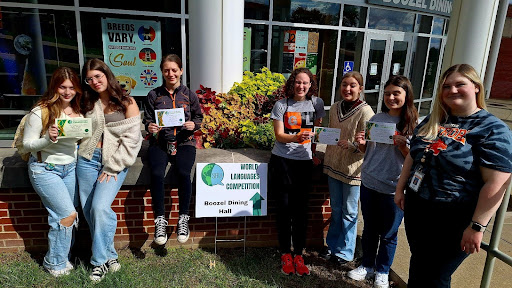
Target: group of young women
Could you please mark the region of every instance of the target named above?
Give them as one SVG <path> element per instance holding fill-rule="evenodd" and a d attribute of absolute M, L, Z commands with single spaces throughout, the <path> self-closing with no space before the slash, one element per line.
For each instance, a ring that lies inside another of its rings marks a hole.
<path fill-rule="evenodd" d="M 484 229 L 500 204 L 512 171 L 512 134 L 508 126 L 485 110 L 484 87 L 475 69 L 466 63 L 449 67 L 441 77 L 432 113 L 419 123 L 412 86 L 406 76 L 392 75 L 384 87 L 382 112 L 375 115 L 369 105 L 362 100 L 363 80 L 359 72 L 349 72 L 342 77 L 339 91 L 342 99 L 332 105 L 329 114 L 329 127 L 341 129 L 338 145 L 328 145 L 325 153 L 323 169 L 327 175 L 330 194 L 331 219 L 324 249 L 320 255 L 341 265 L 354 260 L 357 230 L 358 202 L 360 197 L 364 225 L 362 237 L 362 261 L 360 266 L 348 272 L 346 276 L 357 281 L 372 278 L 375 288 L 389 288 L 388 274 L 396 251 L 398 229 L 403 219 L 411 253 L 408 287 L 450 287 L 451 276 L 467 255 L 479 251 Z M 272 115 L 276 140 L 269 165 L 270 184 L 269 191 L 277 197 L 277 225 L 282 267 L 281 271 L 286 274 L 309 275 L 309 268 L 305 265 L 302 256 L 306 241 L 308 194 L 311 189 L 311 169 L 318 161 L 315 156 L 315 145 L 311 143 L 313 125 L 320 125 L 324 113 L 322 100 L 316 97 L 317 88 L 313 75 L 306 69 L 295 69 L 285 84 L 286 98 L 276 103 Z M 365 140 L 365 125 L 368 121 L 395 124 L 396 129 L 392 145 Z M 436 247 L 432 248 L 432 237 L 436 237 Z M 430 252 L 436 249 L 435 258 Z"/>
<path fill-rule="evenodd" d="M 85 86 L 81 86 L 77 72 L 67 67 L 60 67 L 53 73 L 48 89 L 28 115 L 23 131 L 23 148 L 31 154 L 28 164 L 29 178 L 36 192 L 40 197 L 49 214 L 48 250 L 44 258 L 43 267 L 54 276 L 67 275 L 74 267 L 70 260 L 70 252 L 78 222 L 78 209 L 79 205 L 89 226 L 92 240 L 92 255 L 90 261 L 93 267 L 90 276 L 91 281 L 100 281 L 106 273 L 118 271 L 121 267 L 114 245 L 114 237 L 117 226 L 117 215 L 110 207 L 123 183 L 129 169 L 136 161 L 142 142 L 140 110 L 134 99 L 125 94 L 109 67 L 101 59 L 90 59 L 84 65 L 82 75 Z M 177 241 L 184 242 L 188 239 L 188 209 L 191 193 L 190 173 L 195 159 L 195 144 L 191 133 L 200 126 L 202 116 L 197 96 L 180 83 L 180 77 L 183 72 L 180 59 L 175 55 L 168 55 L 162 59 L 161 67 L 165 81 L 162 86 L 151 91 L 148 95 L 144 122 L 152 138 L 148 154 L 153 172 L 151 189 L 155 214 L 155 242 L 162 246 L 167 239 L 164 205 L 163 179 L 168 159 L 177 163 L 180 186 L 180 217 Z M 83 138 L 58 138 L 59 132 L 55 119 L 89 118 L 92 124 L 92 136 Z M 154 109 L 165 109 L 184 108 L 186 123 L 181 127 L 160 129 L 154 122 Z M 174 150 L 169 147 L 173 142 Z"/>
<path fill-rule="evenodd" d="M 341 129 L 338 145 L 328 145 L 325 153 L 323 169 L 327 175 L 330 194 L 331 220 L 322 256 L 341 265 L 354 260 L 357 230 L 358 204 L 360 198 L 364 224 L 362 239 L 363 256 L 361 265 L 346 275 L 355 280 L 374 278 L 375 288 L 389 287 L 388 276 L 397 244 L 397 232 L 404 216 L 406 232 L 411 251 L 409 287 L 449 287 L 452 274 L 468 254 L 479 251 L 483 231 L 500 204 L 512 170 L 512 134 L 508 126 L 485 110 L 484 88 L 478 74 L 470 65 L 462 64 L 451 67 L 442 75 L 432 113 L 419 124 L 411 82 L 406 77 L 394 75 L 385 83 L 382 112 L 375 115 L 370 106 L 362 100 L 363 78 L 357 71 L 344 74 L 339 89 L 341 100 L 332 105 L 329 114 L 329 127 Z M 140 150 L 142 141 L 140 112 L 135 100 L 124 93 L 111 70 L 100 59 L 90 59 L 83 67 L 82 75 L 85 85 L 83 90 L 75 70 L 62 66 L 53 73 L 48 89 L 28 115 L 23 136 L 24 149 L 32 154 L 28 163 L 30 181 L 49 213 L 48 251 L 43 260 L 43 267 L 54 276 L 66 275 L 74 268 L 70 260 L 70 251 L 78 221 L 79 205 L 89 226 L 92 239 L 91 280 L 99 281 L 109 272 L 115 272 L 121 268 L 114 245 L 117 217 L 111 205 Z M 316 147 L 312 140 L 314 126 L 320 126 L 325 115 L 323 100 L 317 96 L 318 89 L 315 78 L 307 68 L 293 70 L 284 87 L 286 97 L 276 102 L 271 114 L 276 139 L 269 164 L 269 188 L 277 203 L 277 228 L 283 274 L 310 275 L 302 255 L 306 244 L 308 205 L 308 194 L 312 187 L 312 168 L 321 162 L 315 156 Z M 176 239 L 183 244 L 189 237 L 189 208 L 192 192 L 191 172 L 196 155 L 193 131 L 199 129 L 203 117 L 197 96 L 181 83 L 182 63 L 178 56 L 171 54 L 163 58 L 160 66 L 165 82 L 146 96 L 144 122 L 150 144 L 148 157 L 151 168 L 151 192 L 155 223 L 155 244 L 164 245 L 168 239 L 164 195 L 164 179 L 167 165 L 170 161 L 179 186 L 179 218 Z M 92 123 L 92 136 L 84 138 L 58 138 L 57 119 L 90 118 Z M 396 129 L 392 145 L 365 140 L 365 126 L 368 121 L 395 124 Z M 183 108 L 186 120 L 182 126 L 161 128 L 156 124 L 155 110 Z M 432 234 L 438 241 L 436 257 L 431 256 Z"/>

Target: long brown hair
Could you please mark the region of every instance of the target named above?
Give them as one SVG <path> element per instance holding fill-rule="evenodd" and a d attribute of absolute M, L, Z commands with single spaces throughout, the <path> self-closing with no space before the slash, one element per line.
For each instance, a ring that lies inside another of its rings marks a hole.
<path fill-rule="evenodd" d="M 316 82 L 313 77 L 313 75 L 308 68 L 298 68 L 294 70 L 293 71 L 286 82 L 284 86 L 284 92 L 287 98 L 292 98 L 292 100 L 295 95 L 294 94 L 294 90 L 295 80 L 298 74 L 303 73 L 307 74 L 310 79 L 311 85 L 306 96 L 307 99 L 311 99 L 312 97 L 317 95 L 318 89 Z"/>
<path fill-rule="evenodd" d="M 413 134 L 413 131 L 417 124 L 418 118 L 418 113 L 416 107 L 414 106 L 413 99 L 414 97 L 412 84 L 407 77 L 400 75 L 395 75 L 390 77 L 386 83 L 385 82 L 384 88 L 390 85 L 393 85 L 404 89 L 406 93 L 405 98 L 405 102 L 401 109 L 399 123 L 397 124 L 397 128 L 403 136 L 408 136 Z M 390 109 L 385 105 L 382 105 L 382 112 L 389 112 Z"/>
<path fill-rule="evenodd" d="M 419 129 L 418 135 L 423 136 L 427 139 L 434 140 L 437 136 L 439 126 L 447 120 L 449 113 L 449 108 L 444 103 L 442 97 L 442 92 L 443 86 L 447 78 L 454 73 L 458 73 L 472 82 L 475 86 L 479 88 L 479 91 L 476 95 L 476 103 L 478 108 L 482 109 L 486 109 L 485 98 L 485 93 L 483 83 L 475 69 L 470 64 L 456 64 L 447 69 L 442 75 L 438 83 L 437 94 L 435 99 L 433 108 L 428 121 L 424 126 Z"/>
<path fill-rule="evenodd" d="M 62 112 L 62 103 L 58 90 L 60 86 L 66 80 L 70 80 L 74 87 L 76 93 L 73 99 L 71 100 L 70 105 L 74 112 L 75 113 L 80 113 L 80 108 L 79 104 L 82 96 L 82 89 L 80 84 L 80 80 L 77 73 L 72 69 L 68 67 L 59 67 L 53 72 L 48 88 L 41 98 L 37 102 L 35 106 L 47 107 L 48 111 L 48 120 L 42 131 L 48 130 L 51 125 L 55 123 L 55 119 L 60 117 Z"/>
<path fill-rule="evenodd" d="M 110 68 L 101 60 L 96 58 L 88 60 L 83 67 L 82 72 L 82 78 L 84 82 L 88 71 L 95 70 L 104 73 L 108 83 L 107 87 L 107 91 L 110 96 L 109 99 L 108 108 L 113 111 L 122 111 L 124 114 L 128 105 L 132 103 L 131 97 L 127 96 L 119 84 Z M 99 93 L 95 91 L 89 85 L 85 85 L 84 94 L 82 98 L 82 103 L 81 108 L 84 115 L 93 109 L 95 104 L 99 98 Z"/>

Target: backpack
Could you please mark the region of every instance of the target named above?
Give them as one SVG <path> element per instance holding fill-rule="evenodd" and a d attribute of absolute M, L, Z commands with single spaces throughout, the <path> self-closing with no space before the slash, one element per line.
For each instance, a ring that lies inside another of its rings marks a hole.
<path fill-rule="evenodd" d="M 26 121 L 31 112 L 27 113 L 21 120 L 16 130 L 13 141 L 11 147 L 16 148 L 18 153 L 21 157 L 21 159 L 27 162 L 29 160 L 31 153 L 26 151 L 23 146 L 23 135 Z M 48 109 L 45 107 L 41 107 L 41 111 L 42 127 L 44 127 L 48 122 Z M 41 156 L 41 152 L 39 150 L 37 153 L 38 162 L 42 162 Z M 40 136 L 44 135 L 43 129 Z"/>

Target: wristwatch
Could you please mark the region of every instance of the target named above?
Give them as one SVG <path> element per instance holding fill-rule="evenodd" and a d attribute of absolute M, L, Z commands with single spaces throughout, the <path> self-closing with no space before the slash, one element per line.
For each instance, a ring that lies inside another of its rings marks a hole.
<path fill-rule="evenodd" d="M 473 221 L 471 221 L 470 228 L 478 232 L 484 232 L 486 228 L 487 227 L 477 222 Z"/>

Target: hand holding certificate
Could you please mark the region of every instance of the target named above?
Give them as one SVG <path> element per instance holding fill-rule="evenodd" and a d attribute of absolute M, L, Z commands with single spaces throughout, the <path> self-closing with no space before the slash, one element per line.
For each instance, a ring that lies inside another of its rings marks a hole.
<path fill-rule="evenodd" d="M 313 142 L 316 143 L 320 143 L 330 145 L 337 145 L 338 141 L 339 141 L 340 135 L 341 130 L 336 128 L 319 127 L 315 126 L 314 128 L 314 132 L 315 134 L 313 138 Z"/>
<path fill-rule="evenodd" d="M 92 123 L 90 118 L 75 118 L 71 119 L 67 118 L 58 118 L 54 121 L 58 128 L 58 132 L 57 139 L 66 138 L 79 137 L 77 138 L 91 137 L 92 133 Z"/>
<path fill-rule="evenodd" d="M 396 128 L 396 124 L 392 123 L 385 123 L 368 121 L 367 123 L 366 121 L 365 138 L 366 141 L 373 141 L 379 143 L 390 144 L 394 144 L 393 135 L 395 135 Z"/>
<path fill-rule="evenodd" d="M 173 109 L 165 109 L 155 110 L 155 114 L 156 124 L 160 127 L 169 127 L 182 126 L 185 122 L 184 108 L 175 108 Z"/>

